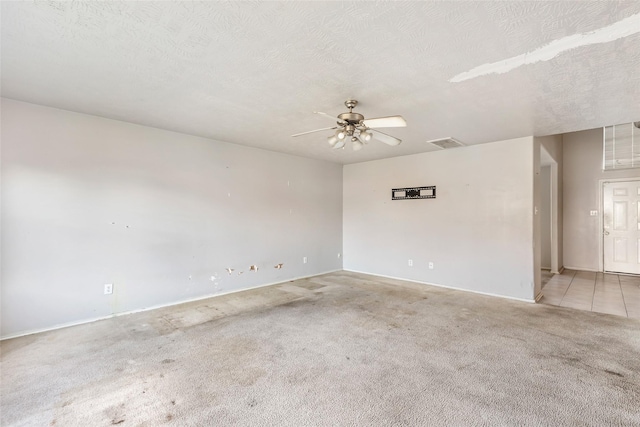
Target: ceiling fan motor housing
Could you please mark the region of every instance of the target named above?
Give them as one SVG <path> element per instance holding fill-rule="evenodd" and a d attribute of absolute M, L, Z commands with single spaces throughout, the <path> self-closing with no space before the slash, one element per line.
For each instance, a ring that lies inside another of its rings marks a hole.
<path fill-rule="evenodd" d="M 364 116 L 360 114 L 356 113 L 348 112 L 350 113 L 343 113 L 338 115 L 338 118 L 342 121 L 344 121 L 354 125 L 358 124 L 362 121 L 364 120 Z"/>
<path fill-rule="evenodd" d="M 353 136 L 356 130 L 361 131 L 361 132 L 367 130 L 363 123 L 364 119 L 364 115 L 357 113 L 353 113 L 352 109 L 358 104 L 357 100 L 350 99 L 345 102 L 345 106 L 351 110 L 347 113 L 343 113 L 338 115 L 338 125 L 345 131 L 348 136 Z"/>

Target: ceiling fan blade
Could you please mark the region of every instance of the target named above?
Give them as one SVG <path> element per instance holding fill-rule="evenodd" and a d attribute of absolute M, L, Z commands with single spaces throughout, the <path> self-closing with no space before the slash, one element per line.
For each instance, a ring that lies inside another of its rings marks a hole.
<path fill-rule="evenodd" d="M 328 118 L 339 123 L 345 123 L 345 121 L 340 119 L 336 117 L 323 112 L 314 111 L 315 114 L 318 114 Z"/>
<path fill-rule="evenodd" d="M 373 138 L 374 138 L 382 142 L 391 146 L 395 146 L 399 145 L 402 141 L 399 139 L 387 134 L 377 130 L 373 129 L 369 129 L 372 134 Z"/>
<path fill-rule="evenodd" d="M 406 122 L 404 118 L 399 115 L 394 116 L 382 117 L 377 118 L 367 119 L 364 120 L 364 124 L 366 127 L 373 128 L 402 127 L 406 127 Z"/>
<path fill-rule="evenodd" d="M 321 131 L 330 130 L 334 130 L 338 127 L 335 126 L 334 127 L 318 129 L 314 130 L 291 135 L 293 137 L 295 137 L 303 135 L 317 132 Z"/>

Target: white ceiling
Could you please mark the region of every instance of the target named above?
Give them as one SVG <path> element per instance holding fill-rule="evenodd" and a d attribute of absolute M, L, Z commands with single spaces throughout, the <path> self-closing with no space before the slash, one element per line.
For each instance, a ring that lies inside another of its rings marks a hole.
<path fill-rule="evenodd" d="M 640 14 L 640 2 L 594 2 L 586 1 L 524 2 L 500 2 L 80 2 L 2 2 L 1 89 L 5 97 L 281 152 L 343 163 L 356 162 L 436 150 L 427 140 L 452 136 L 470 145 L 529 135 L 541 136 L 640 120 L 640 25 L 634 15 Z M 355 111 L 370 117 L 402 114 L 408 122 L 408 128 L 382 130 L 404 140 L 398 148 L 372 141 L 362 151 L 332 150 L 325 141 L 330 131 L 292 138 L 293 133 L 332 126 L 332 122 L 312 112 L 322 111 L 336 115 L 347 110 L 342 103 L 349 97 L 361 101 Z M 610 27 L 626 25 L 626 32 L 611 35 Z"/>

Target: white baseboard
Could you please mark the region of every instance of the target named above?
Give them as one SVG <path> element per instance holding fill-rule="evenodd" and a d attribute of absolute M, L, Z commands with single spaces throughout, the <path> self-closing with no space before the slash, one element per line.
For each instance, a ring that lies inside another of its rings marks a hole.
<path fill-rule="evenodd" d="M 491 293 L 480 291 L 457 287 L 426 282 L 422 281 L 391 276 L 361 271 L 346 269 L 343 270 L 346 271 L 382 277 L 416 283 L 443 288 L 467 292 L 489 296 L 496 297 L 524 302 L 529 303 L 534 303 L 537 301 L 533 299 L 527 299 Z"/>
<path fill-rule="evenodd" d="M 601 272 L 601 270 L 596 269 L 592 269 L 580 267 L 565 266 L 561 269 L 564 271 L 565 269 L 578 271 L 597 272 Z"/>
<path fill-rule="evenodd" d="M 4 336 L 0 337 L 0 341 L 6 340 L 39 333 L 51 331 L 65 328 L 94 322 L 111 318 L 173 306 L 188 303 L 235 293 L 242 292 L 265 287 L 277 285 L 291 281 L 304 279 L 334 272 L 343 271 L 342 269 L 336 269 L 305 276 L 290 278 L 276 282 L 272 282 L 252 287 L 229 291 L 213 294 L 209 294 L 193 298 L 171 302 L 133 310 L 118 313 L 114 313 L 110 315 L 59 324 L 49 327 L 30 330 Z"/>

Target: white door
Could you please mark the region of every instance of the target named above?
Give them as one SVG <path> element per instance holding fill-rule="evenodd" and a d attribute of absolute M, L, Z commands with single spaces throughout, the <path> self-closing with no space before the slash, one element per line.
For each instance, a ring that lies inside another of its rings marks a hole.
<path fill-rule="evenodd" d="M 640 274 L 640 181 L 620 181 L 603 183 L 603 225 L 604 271 Z"/>

